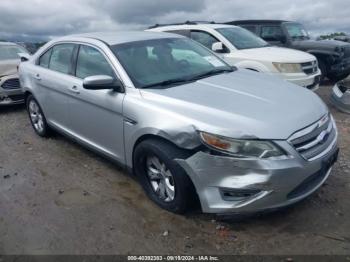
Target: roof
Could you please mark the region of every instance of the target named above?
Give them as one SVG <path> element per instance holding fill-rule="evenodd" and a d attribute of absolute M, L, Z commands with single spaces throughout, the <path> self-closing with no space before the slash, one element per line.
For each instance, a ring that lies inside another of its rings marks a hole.
<path fill-rule="evenodd" d="M 165 38 L 181 38 L 183 36 L 166 33 L 155 32 L 137 31 L 117 31 L 113 32 L 99 32 L 82 34 L 66 36 L 60 39 L 63 40 L 67 40 L 73 37 L 78 38 L 95 39 L 104 42 L 109 45 L 113 45 L 131 42 L 146 40 L 158 39 Z"/>
<path fill-rule="evenodd" d="M 0 42 L 0 45 L 17 45 L 17 44 L 10 42 Z"/>
<path fill-rule="evenodd" d="M 151 29 L 155 28 L 168 26 L 183 25 L 188 25 L 205 24 L 215 24 L 215 22 L 213 21 L 187 21 L 183 22 L 176 23 L 162 24 L 156 24 L 152 26 L 148 27 L 148 29 Z"/>
<path fill-rule="evenodd" d="M 150 29 L 148 30 L 155 31 L 161 31 L 169 29 L 169 30 L 174 29 L 184 29 L 203 28 L 210 28 L 214 29 L 226 27 L 235 27 L 232 25 L 225 24 L 207 23 L 203 23 L 193 24 L 183 23 L 185 24 L 180 24 L 164 25 L 157 27 L 153 27 Z"/>
<path fill-rule="evenodd" d="M 255 23 L 263 24 L 261 23 L 268 24 L 278 24 L 286 22 L 290 22 L 286 20 L 270 20 L 258 19 L 256 20 L 238 20 L 229 22 L 225 22 L 225 24 L 257 24 Z"/>

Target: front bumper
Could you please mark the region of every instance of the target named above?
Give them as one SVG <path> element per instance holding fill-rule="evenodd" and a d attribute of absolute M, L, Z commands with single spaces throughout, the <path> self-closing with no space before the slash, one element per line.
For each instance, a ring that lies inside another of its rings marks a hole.
<path fill-rule="evenodd" d="M 331 96 L 331 101 L 335 107 L 336 107 L 343 112 L 350 114 L 350 86 L 340 83 L 337 83 L 333 88 Z"/>
<path fill-rule="evenodd" d="M 184 160 L 178 159 L 177 161 L 185 170 L 192 180 L 200 200 L 203 212 L 210 213 L 226 214 L 241 213 L 254 213 L 290 205 L 303 199 L 318 189 L 326 180 L 331 172 L 331 168 L 337 158 L 338 150 L 335 137 L 335 142 L 331 146 L 320 158 L 310 161 L 303 159 L 287 141 L 276 141 L 276 143 L 289 153 L 293 152 L 292 157 L 284 160 L 247 160 L 215 155 L 201 151 Z"/>
<path fill-rule="evenodd" d="M 20 104 L 24 103 L 24 94 L 22 88 L 20 87 L 17 74 L 16 74 L 8 76 L 4 76 L 0 78 L 0 106 L 2 106 Z"/>
<path fill-rule="evenodd" d="M 320 81 L 321 77 L 321 71 L 319 70 L 318 69 L 317 73 L 309 75 L 305 74 L 305 73 L 281 74 L 282 78 L 290 82 L 303 87 L 307 88 L 311 90 L 315 90 L 319 88 Z"/>

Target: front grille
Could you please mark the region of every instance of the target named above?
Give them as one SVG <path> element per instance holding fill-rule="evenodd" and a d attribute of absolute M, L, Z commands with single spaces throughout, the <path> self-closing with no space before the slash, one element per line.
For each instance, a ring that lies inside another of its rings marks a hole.
<path fill-rule="evenodd" d="M 314 74 L 318 71 L 318 67 L 316 59 L 315 61 L 308 62 L 304 63 L 301 64 L 302 69 L 305 74 L 310 75 Z"/>
<path fill-rule="evenodd" d="M 16 102 L 24 100 L 24 95 L 20 94 L 22 95 L 11 95 L 7 96 L 13 101 Z"/>
<path fill-rule="evenodd" d="M 344 85 L 344 83 L 339 83 L 338 86 L 339 90 L 343 93 L 347 92 L 349 90 L 348 86 Z"/>
<path fill-rule="evenodd" d="M 293 146 L 301 155 L 305 159 L 310 161 L 316 159 L 326 151 L 336 139 L 337 133 L 332 120 L 329 115 L 325 115 L 321 120 L 314 124 L 294 134 L 289 140 L 289 141 Z"/>
<path fill-rule="evenodd" d="M 11 90 L 12 89 L 19 89 L 20 87 L 20 83 L 18 78 L 13 78 L 15 79 L 9 79 L 4 82 L 1 86 L 3 89 Z"/>

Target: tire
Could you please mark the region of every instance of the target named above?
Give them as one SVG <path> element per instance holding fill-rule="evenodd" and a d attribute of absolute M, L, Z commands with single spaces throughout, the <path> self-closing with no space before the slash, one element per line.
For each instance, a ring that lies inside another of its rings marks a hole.
<path fill-rule="evenodd" d="M 39 136 L 43 137 L 47 137 L 51 134 L 51 130 L 47 123 L 46 119 L 42 110 L 39 104 L 35 98 L 31 95 L 29 95 L 26 100 L 26 106 L 30 121 L 34 130 Z"/>
<path fill-rule="evenodd" d="M 331 73 L 328 77 L 331 81 L 336 82 L 337 82 L 346 78 L 350 75 L 349 74 L 337 75 L 339 76 L 331 75 Z"/>
<path fill-rule="evenodd" d="M 182 214 L 191 209 L 196 202 L 196 195 L 194 187 L 191 180 L 182 167 L 175 162 L 174 159 L 183 159 L 188 157 L 191 155 L 187 151 L 180 149 L 167 142 L 160 139 L 149 139 L 143 141 L 136 146 L 133 157 L 134 171 L 149 198 L 159 206 L 164 209 L 174 213 Z M 149 170 L 164 170 L 155 175 L 158 172 L 152 172 Z M 173 186 L 173 193 L 171 193 L 171 186 Z M 158 158 L 159 165 L 156 163 Z M 160 166 L 164 168 L 157 168 Z M 156 187 L 159 182 L 158 188 Z M 162 177 L 162 179 L 157 178 Z"/>
<path fill-rule="evenodd" d="M 324 82 L 326 77 L 327 77 L 327 73 L 328 74 L 326 65 L 323 60 L 319 59 L 318 60 L 318 66 L 321 72 L 320 84 L 321 83 L 323 83 Z"/>

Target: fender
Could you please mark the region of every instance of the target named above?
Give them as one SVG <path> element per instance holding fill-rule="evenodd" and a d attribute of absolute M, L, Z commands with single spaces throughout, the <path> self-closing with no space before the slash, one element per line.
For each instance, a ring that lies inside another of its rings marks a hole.
<path fill-rule="evenodd" d="M 335 56 L 339 56 L 339 53 L 338 53 L 334 51 L 319 50 L 315 50 L 312 49 L 308 50 L 305 51 L 311 54 L 316 56 L 319 55 Z"/>
<path fill-rule="evenodd" d="M 171 129 L 171 127 L 167 130 L 161 130 L 156 128 L 150 127 L 145 127 L 136 131 L 132 136 L 125 135 L 125 153 L 126 165 L 130 168 L 132 168 L 132 163 L 133 151 L 136 144 L 144 138 L 149 137 L 156 137 L 161 138 L 168 141 L 173 144 L 181 148 L 190 150 L 196 148 L 202 144 L 200 140 L 197 132 L 194 126 L 189 125 L 186 129 L 187 130 L 180 133 L 175 131 Z M 124 122 L 124 128 L 126 135 L 131 127 L 132 130 L 131 124 L 127 122 Z M 185 130 L 184 128 L 180 130 Z"/>

